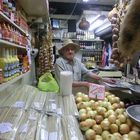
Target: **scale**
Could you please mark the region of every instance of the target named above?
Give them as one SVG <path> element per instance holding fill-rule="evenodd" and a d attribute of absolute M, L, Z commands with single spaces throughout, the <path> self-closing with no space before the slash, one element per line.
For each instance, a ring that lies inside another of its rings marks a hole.
<path fill-rule="evenodd" d="M 99 72 L 98 70 L 99 73 L 97 74 L 102 77 L 116 78 L 121 78 L 122 76 L 122 72 L 118 70 L 114 67 L 110 67 L 106 66 L 107 67 L 98 67 Z"/>

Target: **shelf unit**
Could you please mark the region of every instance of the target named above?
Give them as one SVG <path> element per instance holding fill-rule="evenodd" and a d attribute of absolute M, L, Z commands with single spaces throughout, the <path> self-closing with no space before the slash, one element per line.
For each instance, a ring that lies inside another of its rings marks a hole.
<path fill-rule="evenodd" d="M 4 14 L 0 11 L 0 21 L 6 21 L 7 22 L 13 26 L 18 30 L 19 30 L 19 33 L 20 31 L 23 35 L 28 36 L 28 33 L 25 31 L 20 27 L 12 21 Z M 4 90 L 5 89 L 12 84 L 19 80 L 23 78 L 31 72 L 29 71 L 27 72 L 22 74 L 7 82 L 0 84 L 0 91 Z M 16 44 L 12 42 L 6 40 L 0 39 L 0 47 L 10 47 L 19 48 L 26 51 L 26 47 L 21 45 Z"/>
<path fill-rule="evenodd" d="M 6 21 L 12 25 L 25 35 L 28 36 L 28 33 L 25 31 L 20 27 L 12 21 L 4 14 L 0 11 L 0 19 L 1 19 L 5 21 Z"/>
<path fill-rule="evenodd" d="M 102 52 L 103 41 L 105 41 L 100 39 L 86 40 L 80 40 L 74 39 L 73 41 L 78 43 L 80 45 L 80 49 L 82 57 L 82 62 L 86 64 L 86 63 L 90 62 L 92 65 L 92 63 L 96 63 L 98 66 L 101 62 L 102 54 L 103 50 Z"/>
<path fill-rule="evenodd" d="M 4 90 L 5 89 L 12 84 L 21 79 L 30 73 L 30 71 L 29 71 L 25 73 L 20 75 L 17 77 L 5 83 L 0 84 L 0 91 Z"/>

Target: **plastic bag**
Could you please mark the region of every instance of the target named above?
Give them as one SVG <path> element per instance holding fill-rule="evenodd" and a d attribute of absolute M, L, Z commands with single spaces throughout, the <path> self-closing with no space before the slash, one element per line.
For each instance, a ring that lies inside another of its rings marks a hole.
<path fill-rule="evenodd" d="M 49 72 L 46 73 L 39 78 L 38 87 L 39 90 L 49 92 L 54 92 L 58 93 L 59 91 L 59 87 L 56 81 L 53 77 L 51 73 Z"/>

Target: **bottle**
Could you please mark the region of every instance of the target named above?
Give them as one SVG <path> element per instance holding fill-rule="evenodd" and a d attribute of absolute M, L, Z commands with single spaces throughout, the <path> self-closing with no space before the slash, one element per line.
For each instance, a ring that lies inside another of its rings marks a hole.
<path fill-rule="evenodd" d="M 9 48 L 5 48 L 6 55 L 5 55 L 9 65 L 8 66 L 8 80 L 14 79 L 13 78 L 13 60 L 10 55 L 11 55 L 10 52 Z"/>
<path fill-rule="evenodd" d="M 8 69 L 9 65 L 8 61 L 5 57 L 5 48 L 1 48 L 0 51 L 0 67 L 2 70 L 2 74 L 3 82 L 7 82 L 8 80 Z"/>
<path fill-rule="evenodd" d="M 17 54 L 17 49 L 13 49 L 13 53 L 16 64 L 16 76 L 20 75 L 19 74 L 19 60 Z"/>

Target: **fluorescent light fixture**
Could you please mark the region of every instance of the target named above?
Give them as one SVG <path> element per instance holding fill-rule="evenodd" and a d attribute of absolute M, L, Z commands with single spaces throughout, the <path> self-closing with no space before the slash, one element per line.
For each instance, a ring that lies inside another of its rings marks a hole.
<path fill-rule="evenodd" d="M 101 26 L 104 21 L 106 17 L 105 15 L 100 15 L 102 16 L 98 16 L 97 19 L 92 22 L 90 26 L 89 31 L 90 31 L 94 30 L 100 26 Z"/>
<path fill-rule="evenodd" d="M 88 20 L 90 24 L 95 21 L 100 17 L 100 14 L 96 16 L 95 17 Z"/>
<path fill-rule="evenodd" d="M 101 25 L 102 25 L 103 22 L 104 21 L 99 19 L 97 20 L 93 23 L 90 25 L 89 31 L 91 31 L 95 29 Z"/>
<path fill-rule="evenodd" d="M 83 0 L 83 2 L 88 2 L 88 0 Z"/>
<path fill-rule="evenodd" d="M 96 32 L 100 32 L 102 30 L 111 26 L 111 23 L 107 18 L 103 23 L 102 25 L 104 26 L 102 26 L 97 29 L 96 28 Z"/>

